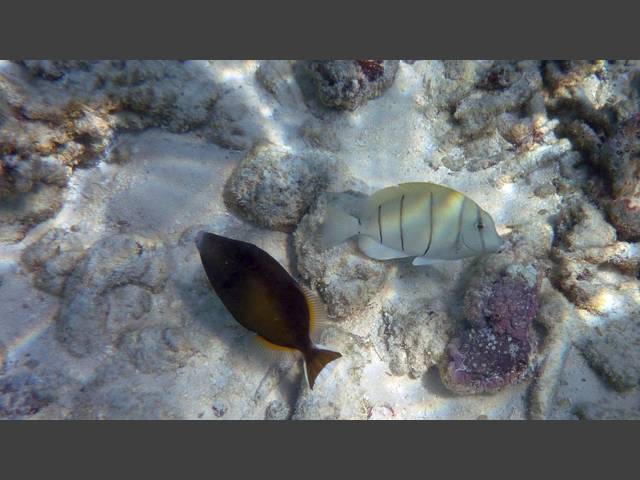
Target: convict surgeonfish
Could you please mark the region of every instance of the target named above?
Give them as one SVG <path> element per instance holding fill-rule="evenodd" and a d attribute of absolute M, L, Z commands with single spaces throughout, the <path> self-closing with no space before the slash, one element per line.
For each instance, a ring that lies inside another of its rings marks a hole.
<path fill-rule="evenodd" d="M 266 252 L 252 244 L 201 231 L 197 234 L 196 243 L 206 273 L 211 284 L 221 301 L 237 321 L 246 328 L 257 334 L 259 339 L 269 348 L 277 350 L 299 351 L 303 355 L 307 380 L 312 389 L 319 373 L 328 363 L 341 357 L 338 352 L 316 348 L 310 337 L 311 331 L 325 316 L 321 301 L 310 291 L 300 286 L 277 261 Z"/>
<path fill-rule="evenodd" d="M 502 244 L 502 240 L 497 233 L 491 216 L 472 200 L 463 194 L 447 187 L 431 183 L 413 182 L 382 189 L 362 201 L 356 208 L 355 212 L 348 212 L 333 203 L 329 205 L 321 232 L 324 248 L 329 248 L 357 235 L 359 247 L 367 256 L 381 260 L 408 257 L 414 257 L 413 265 L 425 265 L 437 260 L 453 260 L 490 253 L 498 252 Z"/>

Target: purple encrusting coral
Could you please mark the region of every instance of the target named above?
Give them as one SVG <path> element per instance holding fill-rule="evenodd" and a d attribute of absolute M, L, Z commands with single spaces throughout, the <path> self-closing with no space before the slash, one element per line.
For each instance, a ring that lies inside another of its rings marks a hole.
<path fill-rule="evenodd" d="M 469 312 L 477 312 L 477 317 L 468 317 L 469 322 L 476 326 L 489 326 L 498 335 L 507 334 L 521 341 L 528 341 L 529 326 L 535 317 L 538 307 L 538 301 L 536 291 L 522 277 L 505 276 L 494 282 L 490 293 L 481 308 L 474 306 Z"/>
<path fill-rule="evenodd" d="M 443 381 L 447 387 L 457 393 L 466 394 L 480 393 L 496 390 L 518 379 L 527 366 L 531 349 L 528 340 L 519 340 L 507 334 L 501 335 L 496 334 L 491 328 L 486 327 L 479 330 L 473 329 L 465 331 L 451 341 L 447 348 L 447 359 L 446 370 L 442 372 Z"/>
<path fill-rule="evenodd" d="M 538 292 L 537 283 L 528 281 L 520 275 L 503 274 L 498 280 L 494 281 L 490 288 L 478 289 L 470 289 L 465 298 L 465 308 L 466 318 L 473 327 L 463 331 L 451 340 L 447 348 L 445 356 L 440 366 L 442 380 L 449 389 L 459 394 L 471 394 L 495 391 L 521 378 L 528 368 L 532 349 L 530 334 L 530 328 L 538 309 Z"/>

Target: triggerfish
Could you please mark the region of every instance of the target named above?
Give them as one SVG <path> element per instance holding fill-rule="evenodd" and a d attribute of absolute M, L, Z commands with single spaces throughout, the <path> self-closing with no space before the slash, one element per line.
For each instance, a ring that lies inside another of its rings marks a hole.
<path fill-rule="evenodd" d="M 413 265 L 427 265 L 436 260 L 452 260 L 498 252 L 503 242 L 496 230 L 491 216 L 472 200 L 463 194 L 447 187 L 431 183 L 414 182 L 386 188 L 376 192 L 362 201 L 355 212 L 347 212 L 334 204 L 329 205 L 322 229 L 322 242 L 327 249 L 357 235 L 359 247 L 367 256 L 381 260 L 414 256 Z"/>
<path fill-rule="evenodd" d="M 259 339 L 269 347 L 276 350 L 300 351 L 305 361 L 305 374 L 312 390 L 318 373 L 330 362 L 342 356 L 338 352 L 316 348 L 310 337 L 311 330 L 318 321 L 322 321 L 323 311 L 321 301 L 311 292 L 301 287 L 273 257 L 253 244 L 228 238 L 200 230 L 195 241 L 206 273 L 213 288 L 222 302 L 236 320 L 247 329 L 256 333 Z"/>

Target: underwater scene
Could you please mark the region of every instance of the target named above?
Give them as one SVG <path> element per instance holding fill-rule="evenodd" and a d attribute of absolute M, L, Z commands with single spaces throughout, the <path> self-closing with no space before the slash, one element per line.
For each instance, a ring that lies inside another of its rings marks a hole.
<path fill-rule="evenodd" d="M 309 419 L 390 420 L 413 419 L 640 419 L 640 61 L 433 61 L 429 60 L 47 61 L 0 61 L 0 419 Z"/>

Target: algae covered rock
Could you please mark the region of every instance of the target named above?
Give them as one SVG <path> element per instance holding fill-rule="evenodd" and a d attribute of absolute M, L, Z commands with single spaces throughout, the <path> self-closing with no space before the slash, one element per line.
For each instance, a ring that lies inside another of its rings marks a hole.
<path fill-rule="evenodd" d="M 445 350 L 452 328 L 452 323 L 443 306 L 426 303 L 406 305 L 402 300 L 386 306 L 382 311 L 383 323 L 380 327 L 379 334 L 383 337 L 389 356 L 389 369 L 393 375 L 407 375 L 411 378 L 419 378 L 428 370 L 439 362 Z"/>
<path fill-rule="evenodd" d="M 541 90 L 543 86 L 539 62 L 525 61 L 498 61 L 492 62 L 445 61 L 432 63 L 432 73 L 425 77 L 426 96 L 424 102 L 424 114 L 437 141 L 438 148 L 430 162 L 436 169 L 440 164 L 455 172 L 465 169 L 473 172 L 491 169 L 500 164 L 504 174 L 513 177 L 529 173 L 543 164 L 552 162 L 570 148 L 569 142 L 557 139 L 554 130 L 558 122 L 547 116 L 544 100 Z"/>
<path fill-rule="evenodd" d="M 48 405 L 54 400 L 44 385 L 39 379 L 28 373 L 18 373 L 18 374 L 7 376 L 0 376 L 0 419 L 18 419 L 30 416 L 35 414 Z"/>
<path fill-rule="evenodd" d="M 2 375 L 5 373 L 6 355 L 6 347 L 1 341 L 0 344 L 0 375 Z"/>
<path fill-rule="evenodd" d="M 291 409 L 283 402 L 279 400 L 272 400 L 268 405 L 265 414 L 265 420 L 285 420 L 289 418 L 291 414 Z"/>
<path fill-rule="evenodd" d="M 42 184 L 37 186 L 32 190 L 26 193 L 11 195 L 0 200 L 0 243 L 13 243 L 22 240 L 33 226 L 50 218 L 56 214 L 62 206 L 64 198 L 64 190 L 59 186 Z"/>
<path fill-rule="evenodd" d="M 640 311 L 621 321 L 612 321 L 592 332 L 580 347 L 583 354 L 591 366 L 604 377 L 615 390 L 625 392 L 640 385 Z"/>
<path fill-rule="evenodd" d="M 602 152 L 602 159 L 613 181 L 613 193 L 614 197 L 625 196 L 632 196 L 640 194 L 640 113 L 637 114 L 621 123 L 616 133 L 604 146 Z"/>
<path fill-rule="evenodd" d="M 640 241 L 640 195 L 632 198 L 623 197 L 613 200 L 607 204 L 607 210 L 609 219 L 616 228 L 618 236 L 621 240 L 626 240 L 632 242 L 636 242 Z"/>
<path fill-rule="evenodd" d="M 214 142 L 224 148 L 235 150 L 248 150 L 266 140 L 260 121 L 255 112 L 246 105 L 240 92 L 232 90 L 224 94 L 217 102 L 210 121 L 205 130 L 205 135 Z"/>
<path fill-rule="evenodd" d="M 640 420 L 640 408 L 614 408 L 592 402 L 585 402 L 576 406 L 573 411 L 577 418 L 581 420 Z"/>
<path fill-rule="evenodd" d="M 33 74 L 50 81 L 61 81 L 64 87 L 75 94 L 76 98 L 111 102 L 114 110 L 122 110 L 129 113 L 126 123 L 129 127 L 137 125 L 149 126 L 155 125 L 164 127 L 171 131 L 180 132 L 191 130 L 200 126 L 210 117 L 213 106 L 219 95 L 219 91 L 201 63 L 170 60 L 107 60 L 105 61 L 26 61 L 21 63 Z"/>
<path fill-rule="evenodd" d="M 590 365 L 618 391 L 626 391 L 638 385 L 640 359 L 637 354 L 640 338 L 636 297 L 638 293 L 637 278 L 640 256 L 632 244 L 616 241 L 616 232 L 604 219 L 603 215 L 593 206 L 583 202 L 566 205 L 557 220 L 557 237 L 553 255 L 558 267 L 555 273 L 555 282 L 571 301 L 594 316 L 595 325 L 585 325 L 583 335 L 576 337 L 574 341 Z"/>
<path fill-rule="evenodd" d="M 635 242 L 640 241 L 640 113 L 637 114 L 621 123 L 616 133 L 605 145 L 602 150 L 602 160 L 608 171 L 612 181 L 612 188 L 613 198 L 607 205 L 607 210 L 610 220 L 616 228 L 620 239 Z"/>
<path fill-rule="evenodd" d="M 289 230 L 297 224 L 320 193 L 325 190 L 339 170 L 333 158 L 322 153 L 312 151 L 299 154 L 276 148 L 264 146 L 253 150 L 238 166 L 231 176 L 227 184 L 227 203 L 238 209 L 251 220 L 267 228 L 283 230 Z"/>
<path fill-rule="evenodd" d="M 0 199 L 12 203 L 8 212 L 0 211 L 0 240 L 11 242 L 19 241 L 31 226 L 55 215 L 62 205 L 61 199 L 53 199 L 55 192 L 61 197 L 75 168 L 94 166 L 106 155 L 119 129 L 139 130 L 152 126 L 160 126 L 174 132 L 183 132 L 200 128 L 213 123 L 213 107 L 219 96 L 219 91 L 204 63 L 171 61 L 133 61 L 24 61 L 9 65 L 0 72 Z"/>
<path fill-rule="evenodd" d="M 67 278 L 84 255 L 84 248 L 77 235 L 67 230 L 56 228 L 50 230 L 39 240 L 30 245 L 23 254 L 22 259 L 27 268 L 34 273 L 34 284 L 40 289 L 59 296 L 64 288 Z"/>
<path fill-rule="evenodd" d="M 548 278 L 542 280 L 539 299 L 540 307 L 536 319 L 537 324 L 542 326 L 545 331 L 544 338 L 539 346 L 541 360 L 535 376 L 533 384 L 529 392 L 529 419 L 546 419 L 550 417 L 556 405 L 556 396 L 561 382 L 560 377 L 564 369 L 566 360 L 571 349 L 570 339 L 576 335 L 576 310 L 574 305 L 559 291 L 552 286 Z"/>
<path fill-rule="evenodd" d="M 137 330 L 127 331 L 119 338 L 118 348 L 126 354 L 134 366 L 142 372 L 151 373 L 160 371 L 173 370 L 177 367 L 183 366 L 188 358 L 193 352 L 187 336 L 183 329 L 159 326 L 152 326 Z"/>
<path fill-rule="evenodd" d="M 459 101 L 455 108 L 454 118 L 459 122 L 467 135 L 473 137 L 496 125 L 495 121 L 501 113 L 517 111 L 532 98 L 535 92 L 539 90 L 542 84 L 542 78 L 537 68 L 537 64 L 530 62 L 520 62 L 516 64 L 500 63 L 493 67 L 480 82 L 481 89 L 474 92 Z"/>
<path fill-rule="evenodd" d="M 163 243 L 156 239 L 151 239 L 136 235 L 127 235 L 123 234 L 107 237 L 95 244 L 67 281 L 63 294 L 64 300 L 58 315 L 58 338 L 71 353 L 80 357 L 97 354 L 103 351 L 115 342 L 120 330 L 136 324 L 138 318 L 144 314 L 145 306 L 145 294 L 139 290 L 133 291 L 129 290 L 123 296 L 117 289 L 131 284 L 140 287 L 151 293 L 160 291 L 163 287 L 168 275 Z M 119 320 L 110 314 L 110 304 L 114 302 L 119 303 L 119 297 L 127 304 L 126 298 L 133 293 L 129 315 Z"/>
<path fill-rule="evenodd" d="M 350 110 L 354 110 L 361 106 L 369 100 L 378 97 L 392 85 L 400 62 L 396 60 L 332 60 L 330 61 L 309 61 L 306 66 L 312 75 L 318 96 L 322 103 L 329 107 Z"/>
<path fill-rule="evenodd" d="M 571 301 L 579 307 L 598 312 L 598 296 L 601 290 L 611 286 L 611 278 L 599 270 L 598 265 L 613 260 L 614 256 L 613 252 L 609 253 L 616 244 L 616 233 L 614 228 L 606 222 L 603 215 L 595 206 L 584 200 L 577 199 L 572 202 L 568 202 L 556 219 L 556 238 L 551 257 L 557 262 L 557 267 L 554 271 L 554 280 Z"/>
<path fill-rule="evenodd" d="M 582 202 L 569 202 L 561 211 L 556 220 L 556 238 L 551 258 L 558 264 L 553 273 L 553 278 L 556 284 L 567 296 L 577 306 L 597 315 L 608 314 L 608 297 L 620 295 L 632 304 L 631 291 L 622 287 L 636 277 L 640 266 L 640 255 L 631 243 L 617 242 L 615 229 L 605 221 L 603 214 L 587 201 Z"/>

